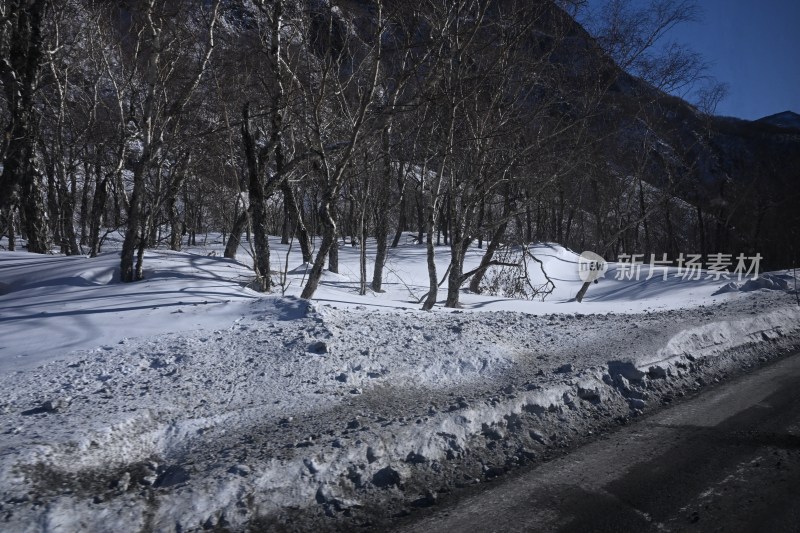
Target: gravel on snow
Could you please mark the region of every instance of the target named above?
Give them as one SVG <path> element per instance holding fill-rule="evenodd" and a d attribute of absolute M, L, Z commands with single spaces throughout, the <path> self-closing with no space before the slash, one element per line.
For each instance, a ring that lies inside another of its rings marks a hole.
<path fill-rule="evenodd" d="M 139 530 L 188 531 L 211 527 L 230 528 L 344 529 L 359 526 L 376 528 L 412 509 L 435 504 L 440 494 L 502 474 L 515 466 L 540 460 L 711 381 L 797 347 L 800 311 L 783 292 L 761 291 L 716 306 L 642 314 L 558 314 L 539 316 L 510 312 L 395 312 L 319 307 L 300 299 L 267 297 L 253 302 L 250 312 L 226 329 L 127 340 L 0 378 L 3 395 L 0 399 L 0 529 L 17 531 Z"/>

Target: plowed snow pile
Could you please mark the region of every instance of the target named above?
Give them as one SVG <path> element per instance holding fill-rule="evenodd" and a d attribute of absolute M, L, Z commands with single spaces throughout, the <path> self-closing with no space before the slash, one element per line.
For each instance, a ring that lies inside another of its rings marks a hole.
<path fill-rule="evenodd" d="M 418 299 L 425 291 L 424 249 L 409 244 L 392 252 L 386 293 L 358 296 L 357 251 L 343 249 L 340 275 L 329 274 L 313 302 L 297 298 L 303 279 L 302 266 L 289 273 L 285 296 L 261 295 L 245 288 L 251 274 L 245 265 L 207 254 L 220 248 L 219 243 L 185 253 L 158 251 L 146 256 L 146 281 L 125 285 L 115 282 L 116 253 L 91 259 L 0 252 L 0 529 L 8 531 L 187 531 L 215 527 L 237 530 L 266 528 L 317 529 L 379 528 L 415 507 L 433 505 L 441 494 L 549 456 L 713 380 L 780 355 L 799 344 L 800 311 L 788 286 L 718 292 L 729 280 L 613 280 L 613 272 L 590 290 L 583 305 L 570 301 L 580 287 L 573 253 L 553 245 L 535 249 L 557 289 L 544 301 L 522 301 L 464 293 L 464 310 L 418 311 Z M 290 270 L 301 263 L 297 256 L 289 255 Z M 278 257 L 286 249 L 275 243 Z"/>

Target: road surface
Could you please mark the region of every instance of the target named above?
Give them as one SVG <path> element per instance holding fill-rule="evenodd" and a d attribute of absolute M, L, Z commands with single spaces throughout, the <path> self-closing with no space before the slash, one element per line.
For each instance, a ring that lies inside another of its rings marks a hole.
<path fill-rule="evenodd" d="M 398 529 L 404 532 L 479 532 L 560 531 L 574 532 L 605 531 L 727 531 L 800 532 L 800 353 L 753 373 L 739 378 L 637 422 L 554 461 L 481 488 Z"/>

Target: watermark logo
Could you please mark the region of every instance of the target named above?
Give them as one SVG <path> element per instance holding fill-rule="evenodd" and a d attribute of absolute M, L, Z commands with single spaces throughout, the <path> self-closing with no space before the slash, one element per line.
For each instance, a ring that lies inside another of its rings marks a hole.
<path fill-rule="evenodd" d="M 590 251 L 585 251 L 579 255 L 578 263 L 579 275 L 581 280 L 587 283 L 593 282 L 600 278 L 605 276 L 605 274 L 608 269 L 608 265 L 602 256 Z"/>
<path fill-rule="evenodd" d="M 731 254 L 716 253 L 707 255 L 704 263 L 702 254 L 688 254 L 680 253 L 677 258 L 669 259 L 665 253 L 658 257 L 651 253 L 647 262 L 645 254 L 623 254 L 618 255 L 613 274 L 615 280 L 648 280 L 660 277 L 664 282 L 669 277 L 692 281 L 701 279 L 717 281 L 735 278 L 739 281 L 758 278 L 762 256 L 758 253 L 752 256 L 741 254 L 735 257 Z M 578 263 L 579 278 L 585 282 L 595 282 L 607 273 L 609 266 L 602 256 L 586 250 L 579 256 Z"/>

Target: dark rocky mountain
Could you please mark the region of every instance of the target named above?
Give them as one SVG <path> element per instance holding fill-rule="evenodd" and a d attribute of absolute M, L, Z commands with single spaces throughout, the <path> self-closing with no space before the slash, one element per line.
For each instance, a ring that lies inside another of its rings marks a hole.
<path fill-rule="evenodd" d="M 669 253 L 671 258 L 680 253 L 725 253 L 763 256 L 762 267 L 778 269 L 796 265 L 800 254 L 800 195 L 800 115 L 787 111 L 754 121 L 706 115 L 685 101 L 657 90 L 645 81 L 622 71 L 615 65 L 608 66 L 609 61 L 579 24 L 575 23 L 574 34 L 581 37 L 582 46 L 572 48 L 567 60 L 581 64 L 602 62 L 611 70 L 614 81 L 594 123 L 595 133 L 606 138 L 594 156 L 596 165 L 620 177 L 636 177 L 653 187 L 639 212 L 654 211 L 617 238 L 623 241 L 606 250 L 649 253 Z M 664 203 L 662 208 L 652 206 L 653 201 Z M 635 213 L 628 213 L 628 219 L 636 220 Z"/>
<path fill-rule="evenodd" d="M 796 129 L 800 130 L 800 115 L 791 111 L 783 111 L 785 112 L 777 113 L 757 120 L 759 122 L 766 123 L 785 128 Z"/>
<path fill-rule="evenodd" d="M 596 139 L 589 172 L 599 173 L 591 178 L 597 189 L 587 200 L 579 197 L 572 200 L 598 222 L 588 228 L 593 237 L 591 245 L 606 255 L 615 256 L 618 252 L 668 254 L 672 259 L 680 253 L 763 255 L 762 267 L 777 269 L 797 264 L 800 254 L 800 207 L 800 115 L 788 111 L 755 121 L 706 115 L 687 102 L 658 90 L 647 82 L 620 69 L 581 25 L 571 19 L 558 21 L 569 27 L 562 54 L 554 54 L 551 60 L 574 66 L 578 70 L 600 72 L 611 82 L 591 126 Z M 587 241 L 553 235 L 559 241 L 577 249 L 586 249 Z M 603 202 L 604 188 L 610 193 L 608 201 Z M 621 191 L 615 181 L 625 181 Z M 576 75 L 578 83 L 586 79 Z"/>

